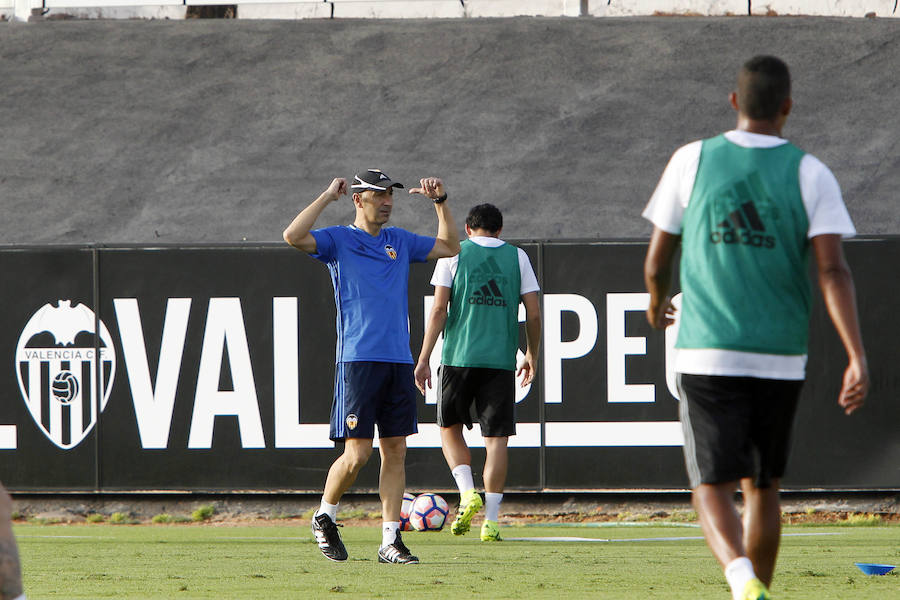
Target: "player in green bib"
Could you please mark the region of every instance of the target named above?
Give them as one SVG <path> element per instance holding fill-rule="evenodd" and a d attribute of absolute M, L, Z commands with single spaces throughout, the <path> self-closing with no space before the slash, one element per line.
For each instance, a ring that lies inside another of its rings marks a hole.
<path fill-rule="evenodd" d="M 779 483 L 786 467 L 795 410 L 805 375 L 810 311 L 809 255 L 814 254 L 825 305 L 849 357 L 838 402 L 848 415 L 863 404 L 869 387 L 868 369 L 859 326 L 852 277 L 842 252 L 841 239 L 855 234 L 835 177 L 823 163 L 780 137 L 791 106 L 789 68 L 774 56 L 757 56 L 743 65 L 730 101 L 738 114 L 736 130 L 684 146 L 674 153 L 643 215 L 655 225 L 644 267 L 645 282 L 651 297 L 646 317 L 655 328 L 673 325 L 679 296 L 680 310 L 675 360 L 686 465 L 697 513 L 710 549 L 721 564 L 735 600 L 768 600 L 780 539 Z M 680 295 L 670 299 L 672 265 L 680 243 Z M 743 523 L 734 506 L 734 492 L 740 484 L 744 502 Z"/>
<path fill-rule="evenodd" d="M 490 203 L 473 207 L 466 220 L 467 240 L 460 244 L 460 254 L 437 262 L 432 282 L 435 287 L 434 303 L 428 319 L 421 352 L 415 370 L 416 383 L 423 394 L 431 387 L 430 357 L 442 331 L 443 343 L 438 378 L 437 420 L 440 428 L 443 452 L 459 489 L 461 498 L 458 513 L 451 526 L 453 535 L 462 535 L 469 531 L 472 518 L 484 505 L 486 514 L 481 530 L 481 541 L 500 541 L 498 517 L 504 489 L 508 462 L 508 437 L 515 434 L 515 377 L 519 374 L 523 388 L 531 383 L 535 372 L 541 331 L 537 281 L 525 251 L 499 240 L 502 224 L 502 213 Z M 476 420 L 479 424 L 487 448 L 484 472 L 485 502 L 475 489 L 469 449 L 463 436 L 463 425 L 470 429 Z M 524 304 L 527 350 L 516 372 L 519 338 L 519 300 Z"/>

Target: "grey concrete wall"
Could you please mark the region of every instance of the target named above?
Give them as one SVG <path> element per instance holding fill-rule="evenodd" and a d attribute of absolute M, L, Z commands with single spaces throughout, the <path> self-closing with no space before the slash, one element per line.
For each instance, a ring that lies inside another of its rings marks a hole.
<path fill-rule="evenodd" d="M 900 169 L 897 65 L 900 61 L 900 25 L 896 20 L 799 18 L 687 18 L 567 19 L 521 18 L 472 20 L 49 22 L 0 26 L 0 243 L 115 242 L 198 242 L 279 240 L 283 227 L 335 177 L 378 166 L 402 182 L 433 174 L 444 177 L 459 221 L 472 204 L 491 200 L 506 212 L 506 236 L 517 238 L 618 238 L 650 235 L 639 214 L 672 151 L 682 143 L 733 127 L 735 117 L 725 101 L 741 61 L 756 53 L 775 53 L 785 58 L 793 69 L 795 108 L 785 135 L 829 164 L 841 182 L 850 211 L 862 234 L 900 233 Z M 393 223 L 424 233 L 434 230 L 433 211 L 423 199 L 401 197 L 396 204 Z M 349 199 L 325 212 L 320 224 L 347 223 L 353 218 Z"/>

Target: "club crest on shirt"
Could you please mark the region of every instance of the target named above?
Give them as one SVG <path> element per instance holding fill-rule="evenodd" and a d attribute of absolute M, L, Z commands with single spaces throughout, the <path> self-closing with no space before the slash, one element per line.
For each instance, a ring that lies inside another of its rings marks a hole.
<path fill-rule="evenodd" d="M 346 418 L 346 424 L 349 429 L 353 430 L 357 427 L 358 423 L 358 419 L 357 415 L 350 413 Z"/>
<path fill-rule="evenodd" d="M 384 249 L 386 253 L 392 260 L 396 260 L 397 256 L 397 252 L 390 244 L 386 244 L 388 245 L 385 245 Z"/>

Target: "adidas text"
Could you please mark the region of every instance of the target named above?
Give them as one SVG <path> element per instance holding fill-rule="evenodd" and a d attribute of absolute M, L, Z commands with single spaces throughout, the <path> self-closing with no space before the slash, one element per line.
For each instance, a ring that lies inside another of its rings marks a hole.
<path fill-rule="evenodd" d="M 480 296 L 472 296 L 468 298 L 468 304 L 489 306 L 506 307 L 507 305 L 506 300 L 501 297 L 500 298 Z"/>
<path fill-rule="evenodd" d="M 739 231 L 739 233 L 733 230 L 728 230 L 723 233 L 718 231 L 714 231 L 710 233 L 710 241 L 714 244 L 722 243 L 729 244 L 742 244 L 754 247 L 772 249 L 775 247 L 775 238 L 772 236 L 766 236 L 746 230 Z"/>

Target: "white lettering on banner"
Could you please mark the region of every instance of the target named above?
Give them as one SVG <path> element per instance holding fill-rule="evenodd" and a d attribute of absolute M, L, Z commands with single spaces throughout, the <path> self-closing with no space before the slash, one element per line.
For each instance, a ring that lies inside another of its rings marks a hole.
<path fill-rule="evenodd" d="M 266 448 L 266 440 L 240 298 L 209 298 L 196 381 L 181 383 L 196 386 L 187 446 L 191 449 L 212 449 L 216 417 L 236 417 L 242 448 Z M 186 348 L 192 298 L 168 298 L 163 319 L 158 360 L 152 372 L 138 298 L 113 298 L 113 304 L 141 446 L 146 449 L 168 449 Z M 300 374 L 300 317 L 299 297 L 273 297 L 272 302 L 272 326 L 273 439 L 275 448 L 333 448 L 327 423 L 301 423 Z M 597 344 L 598 322 L 596 309 L 588 298 L 575 294 L 545 294 L 543 304 L 545 329 L 543 351 L 546 403 L 563 402 L 563 361 L 589 355 Z M 549 421 L 543 431 L 539 423 L 520 423 L 520 435 L 512 445 L 538 447 L 544 430 L 547 446 L 584 445 L 676 445 L 682 442 L 671 425 L 639 422 L 622 424 L 618 433 L 603 428 L 621 426 L 592 421 L 574 425 Z M 626 384 L 626 357 L 647 354 L 646 338 L 625 336 L 625 313 L 645 310 L 650 296 L 640 293 L 610 293 L 606 298 L 608 400 L 612 402 L 654 402 L 655 388 L 649 384 Z M 41 363 L 49 364 L 50 380 L 60 371 L 65 360 L 70 371 L 81 372 L 79 361 L 95 361 L 92 347 L 22 347 L 19 372 L 37 371 Z M 666 382 L 674 398 L 673 349 L 678 322 L 666 331 Z M 411 439 L 411 447 L 440 447 L 434 423 L 421 423 L 423 435 Z M 425 404 L 436 404 L 436 379 L 443 339 L 439 336 L 430 360 L 435 385 L 426 391 Z M 17 443 L 15 425 L 0 426 L 0 449 L 16 449 Z M 573 339 L 563 341 L 563 312 L 574 313 L 577 323 Z M 46 420 L 51 431 L 61 430 L 62 425 L 51 404 Z M 223 367 L 231 373 L 232 388 L 219 390 Z M 107 363 L 114 350 L 110 336 L 100 354 Z M 423 297 L 426 328 L 434 296 Z M 528 396 L 531 387 L 516 387 L 516 403 Z M 86 428 L 80 413 L 72 416 L 73 426 L 80 431 Z M 81 391 L 73 388 L 72 406 L 81 401 Z M 519 304 L 518 321 L 525 322 L 524 305 Z M 47 374 L 29 372 L 29 379 L 38 380 Z M 111 389 L 113 368 L 109 366 L 107 386 Z M 517 350 L 517 364 L 524 356 L 521 349 Z M 680 307 L 680 294 L 672 300 Z"/>
<path fill-rule="evenodd" d="M 675 447 L 683 445 L 683 435 L 680 421 L 643 421 L 641 422 L 546 422 L 544 432 L 544 446 L 549 447 Z M 541 423 L 520 423 L 516 425 L 516 435 L 509 438 L 509 448 L 541 448 Z M 441 448 L 440 430 L 435 423 L 419 423 L 418 433 L 407 437 L 408 448 Z M 469 448 L 484 447 L 484 439 L 481 435 L 479 423 L 475 423 L 472 430 L 463 429 L 463 434 Z"/>
<path fill-rule="evenodd" d="M 93 360 L 94 356 L 94 349 L 42 349 L 32 350 L 26 349 L 22 351 L 26 360 L 47 361 L 76 361 Z"/>
<path fill-rule="evenodd" d="M 213 427 L 216 416 L 237 416 L 242 446 L 246 448 L 264 448 L 265 444 L 247 340 L 239 298 L 210 298 L 201 356 L 188 447 L 192 449 L 207 449 L 212 447 Z M 233 391 L 219 391 L 219 384 L 223 354 L 226 348 L 233 384 Z"/>
<path fill-rule="evenodd" d="M 438 337 L 429 359 L 432 377 L 432 386 L 429 388 L 426 384 L 425 403 L 434 405 L 437 401 L 439 383 L 437 378 L 438 368 L 440 365 L 443 341 L 443 333 L 441 332 Z M 427 330 L 429 318 L 434 304 L 434 295 L 426 295 L 423 300 L 424 314 L 424 326 Z M 418 360 L 417 356 L 413 359 Z"/>
<path fill-rule="evenodd" d="M 516 424 L 516 434 L 508 438 L 508 448 L 539 448 L 541 444 L 541 423 L 525 423 L 521 422 Z M 407 441 L 407 448 L 442 448 L 440 430 L 436 423 L 418 423 L 418 433 L 408 436 Z M 485 442 L 481 432 L 480 424 L 475 422 L 472 429 L 463 428 L 462 433 L 468 447 L 473 448 L 485 448 Z M 378 446 L 377 437 L 373 445 Z"/>
<path fill-rule="evenodd" d="M 0 425 L 0 449 L 10 449 L 15 450 L 17 447 L 17 430 L 16 425 Z"/>
<path fill-rule="evenodd" d="M 670 300 L 676 309 L 675 314 L 674 323 L 665 330 L 665 361 L 666 381 L 668 390 L 673 398 L 680 399 L 678 395 L 675 374 L 675 360 L 676 354 L 675 345 L 679 328 L 682 303 L 682 293 L 678 293 Z"/>
<path fill-rule="evenodd" d="M 532 384 L 530 383 L 524 387 L 521 386 L 523 376 L 516 375 L 516 403 L 520 403 L 527 396 L 531 389 Z M 518 321 L 520 324 L 525 322 L 526 316 L 525 305 L 520 301 L 518 308 Z M 518 366 L 524 358 L 525 354 L 519 349 L 517 349 L 516 356 L 516 366 Z"/>
<path fill-rule="evenodd" d="M 429 363 L 432 375 L 432 388 L 426 386 L 425 399 L 425 404 L 436 404 L 438 392 L 437 387 L 438 383 L 437 376 L 437 370 L 440 365 L 443 341 L 443 333 L 441 332 L 438 337 L 429 359 Z M 516 394 L 515 401 L 518 405 L 527 396 L 531 389 L 531 384 L 521 388 L 521 377 L 516 377 Z M 434 296 L 425 296 L 423 300 L 424 312 L 424 328 L 427 329 L 429 317 L 434 303 Z M 524 304 L 520 302 L 518 309 L 518 322 L 522 324 L 525 320 L 525 311 Z M 524 357 L 524 353 L 519 349 L 517 349 L 516 358 L 516 365 L 518 366 Z"/>
<path fill-rule="evenodd" d="M 597 338 L 598 326 L 596 311 L 592 303 L 585 297 L 573 294 L 544 294 L 544 319 L 545 403 L 562 403 L 562 360 L 567 359 L 578 358 L 585 355 L 593 349 Z M 562 341 L 562 315 L 564 311 L 574 312 L 579 320 L 579 332 L 577 337 L 570 341 Z"/>
<path fill-rule="evenodd" d="M 298 297 L 275 297 L 273 301 L 273 363 L 275 448 L 303 448 L 310 433 L 300 422 L 299 371 L 299 330 Z"/>
<path fill-rule="evenodd" d="M 625 335 L 625 313 L 629 311 L 645 311 L 649 306 L 650 295 L 646 293 L 608 293 L 606 297 L 607 313 L 607 367 L 608 403 L 651 403 L 655 401 L 655 386 L 651 384 L 626 384 L 625 360 L 627 355 L 646 355 L 646 337 L 629 337 Z"/>
<path fill-rule="evenodd" d="M 137 300 L 133 298 L 113 299 L 138 429 L 143 449 L 167 449 L 178 380 L 181 367 L 191 303 L 191 298 L 168 298 L 163 328 L 161 345 L 154 386 L 151 380 L 146 351 L 146 345 Z"/>
<path fill-rule="evenodd" d="M 547 422 L 545 430 L 545 442 L 548 447 L 654 447 L 683 446 L 684 442 L 682 427 L 679 421 L 640 421 L 636 422 Z"/>

